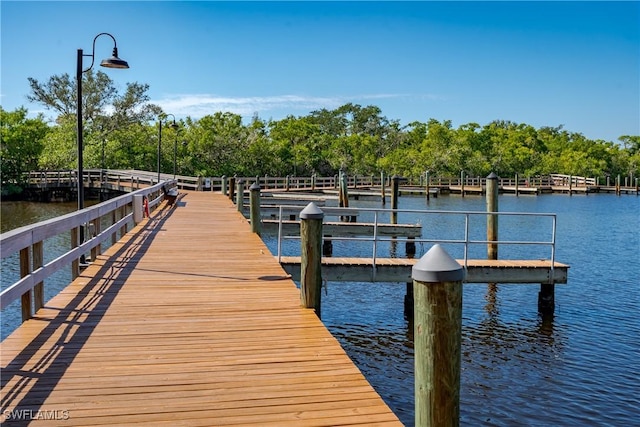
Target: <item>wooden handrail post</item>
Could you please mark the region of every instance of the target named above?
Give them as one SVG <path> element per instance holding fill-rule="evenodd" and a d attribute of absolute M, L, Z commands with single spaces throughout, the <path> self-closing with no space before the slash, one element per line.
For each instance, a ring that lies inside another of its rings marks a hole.
<path fill-rule="evenodd" d="M 498 176 L 492 172 L 487 178 L 487 189 L 486 198 L 487 212 L 498 212 Z M 498 237 L 498 215 L 487 215 L 487 241 L 497 241 Z M 487 252 L 487 258 L 493 260 L 498 259 L 498 247 L 497 243 L 488 243 Z"/>
<path fill-rule="evenodd" d="M 322 226 L 324 214 L 312 201 L 300 213 L 301 253 L 301 268 L 300 293 L 302 305 L 306 308 L 314 308 L 317 316 L 321 319 L 321 287 L 322 283 L 321 270 L 322 246 Z"/>
<path fill-rule="evenodd" d="M 32 309 L 33 293 L 32 289 L 30 289 L 22 294 L 21 301 L 22 321 L 24 322 L 32 317 Z M 25 277 L 31 273 L 31 260 L 30 247 L 27 247 L 20 250 L 20 276 Z"/>
<path fill-rule="evenodd" d="M 260 185 L 256 182 L 250 186 L 250 217 L 251 231 L 256 234 L 260 235 L 260 189 L 261 191 Z"/>
<path fill-rule="evenodd" d="M 460 174 L 461 195 L 463 198 L 465 195 L 465 173 L 463 169 Z"/>
<path fill-rule="evenodd" d="M 224 174 L 221 178 L 221 193 L 224 195 L 228 194 L 227 193 L 227 178 Z"/>
<path fill-rule="evenodd" d="M 415 368 L 415 427 L 436 426 L 459 426 L 460 404 L 461 330 L 462 316 L 462 282 L 464 278 L 464 269 L 437 243 L 412 267 L 412 274 L 414 293 L 414 334 Z"/>
<path fill-rule="evenodd" d="M 136 224 L 140 223 L 143 219 L 144 215 L 143 202 L 143 195 L 139 194 L 135 194 L 134 196 L 133 194 L 133 220 L 135 224 Z"/>
<path fill-rule="evenodd" d="M 234 176 L 229 178 L 229 190 L 228 195 L 229 199 L 233 201 L 235 194 L 236 181 L 236 177 Z"/>
<path fill-rule="evenodd" d="M 237 184 L 236 199 L 237 211 L 242 212 L 244 208 L 244 193 L 245 185 L 243 180 L 242 179 L 238 179 Z"/>

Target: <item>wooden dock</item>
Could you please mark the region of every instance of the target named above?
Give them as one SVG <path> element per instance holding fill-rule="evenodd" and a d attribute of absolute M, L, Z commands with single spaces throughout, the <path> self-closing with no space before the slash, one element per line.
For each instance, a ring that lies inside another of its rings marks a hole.
<path fill-rule="evenodd" d="M 251 233 L 246 220 L 226 196 L 209 192 L 188 192 L 171 208 L 157 210 L 91 264 L 78 278 L 1 343 L 2 376 L 2 421 L 37 420 L 37 425 L 122 425 L 251 426 L 402 425 L 311 309 L 301 309 L 299 291 L 258 236 Z"/>
<path fill-rule="evenodd" d="M 475 260 L 467 260 L 465 283 L 507 283 L 566 284 L 568 275 L 568 265 L 557 262 L 552 265 L 550 260 Z M 412 268 L 419 259 L 401 258 L 378 258 L 374 261 L 369 258 L 337 257 L 322 257 L 322 276 L 324 280 L 340 282 L 412 282 Z M 288 257 L 280 257 L 280 263 L 295 281 L 300 279 L 300 257 Z M 457 260 L 460 265 L 464 267 L 464 260 Z"/>

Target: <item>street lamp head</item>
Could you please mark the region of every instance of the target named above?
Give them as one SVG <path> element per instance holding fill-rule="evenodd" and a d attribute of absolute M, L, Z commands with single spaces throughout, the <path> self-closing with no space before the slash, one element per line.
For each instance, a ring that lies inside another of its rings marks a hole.
<path fill-rule="evenodd" d="M 128 63 L 124 60 L 120 59 L 118 56 L 118 52 L 117 47 L 114 47 L 112 57 L 102 60 L 100 65 L 107 68 L 128 69 L 129 67 Z"/>

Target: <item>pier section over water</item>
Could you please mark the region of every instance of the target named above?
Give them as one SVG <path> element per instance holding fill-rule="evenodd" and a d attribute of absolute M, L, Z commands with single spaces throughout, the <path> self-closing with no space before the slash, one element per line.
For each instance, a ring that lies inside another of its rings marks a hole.
<path fill-rule="evenodd" d="M 40 414 L 51 415 L 48 421 L 40 421 L 38 425 L 130 425 L 136 423 L 197 426 L 224 425 L 294 426 L 307 425 L 402 425 L 320 321 L 312 310 L 301 308 L 298 289 L 227 197 L 205 192 L 189 192 L 179 197 L 173 208 L 156 210 L 84 270 L 79 277 L 1 343 L 3 418 L 24 419 Z"/>

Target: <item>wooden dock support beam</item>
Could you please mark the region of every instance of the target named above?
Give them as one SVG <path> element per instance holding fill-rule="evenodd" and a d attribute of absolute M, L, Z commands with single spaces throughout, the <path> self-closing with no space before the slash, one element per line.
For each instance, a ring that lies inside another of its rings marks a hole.
<path fill-rule="evenodd" d="M 404 315 L 405 319 L 411 322 L 413 321 L 414 309 L 414 295 L 413 282 L 406 282 L 406 291 L 404 299 Z"/>
<path fill-rule="evenodd" d="M 555 309 L 555 284 L 551 283 L 542 283 L 541 286 L 540 291 L 538 295 L 538 310 L 540 314 L 545 315 L 553 314 Z"/>
<path fill-rule="evenodd" d="M 301 260 L 300 293 L 302 307 L 307 308 L 314 308 L 317 316 L 321 319 L 321 293 L 322 279 L 321 272 L 322 250 L 322 226 L 324 214 L 312 201 L 300 212 Z"/>
<path fill-rule="evenodd" d="M 460 406 L 461 332 L 462 314 L 462 282 L 464 278 L 464 268 L 437 243 L 420 259 L 412 269 L 412 276 L 414 287 L 414 337 L 415 359 L 415 427 L 459 426 Z"/>

